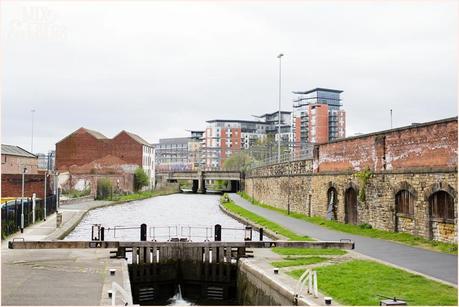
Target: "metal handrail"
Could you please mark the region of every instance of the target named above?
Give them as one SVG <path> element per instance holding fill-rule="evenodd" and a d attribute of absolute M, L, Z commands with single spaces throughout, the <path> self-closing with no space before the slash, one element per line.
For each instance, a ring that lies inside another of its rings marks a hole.
<path fill-rule="evenodd" d="M 122 296 L 123 302 L 124 300 L 125 305 L 133 305 L 133 303 L 131 295 L 123 288 L 120 285 L 113 281 L 112 284 L 112 297 L 111 304 L 112 306 L 116 306 L 116 293 L 119 292 Z"/>
<path fill-rule="evenodd" d="M 317 299 L 318 295 L 317 274 L 317 272 L 310 269 L 307 269 L 300 277 L 297 282 L 295 289 L 294 296 L 295 303 L 297 303 L 297 301 L 301 293 L 305 287 L 306 282 L 308 283 L 307 288 L 307 293 L 309 294 L 313 294 Z"/>

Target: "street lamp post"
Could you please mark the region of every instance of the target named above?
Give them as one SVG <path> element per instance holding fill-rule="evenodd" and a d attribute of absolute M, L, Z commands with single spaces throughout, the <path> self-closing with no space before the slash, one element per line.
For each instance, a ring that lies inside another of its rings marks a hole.
<path fill-rule="evenodd" d="M 276 57 L 279 59 L 279 98 L 278 96 L 279 103 L 278 122 L 278 163 L 280 163 L 280 154 L 281 134 L 281 58 L 285 55 L 281 53 Z"/>
<path fill-rule="evenodd" d="M 21 203 L 21 233 L 23 233 L 24 229 L 24 185 L 25 173 L 27 172 L 27 168 L 25 167 L 23 168 L 22 177 L 22 186 Z"/>

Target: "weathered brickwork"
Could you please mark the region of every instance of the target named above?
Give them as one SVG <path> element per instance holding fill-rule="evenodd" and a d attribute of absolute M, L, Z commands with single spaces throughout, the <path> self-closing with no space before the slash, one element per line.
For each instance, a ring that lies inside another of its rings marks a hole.
<path fill-rule="evenodd" d="M 1 179 L 1 197 L 21 197 L 22 193 L 22 174 L 2 174 Z M 34 192 L 38 198 L 43 198 L 44 194 L 44 183 L 45 179 L 44 175 L 30 174 L 26 174 L 24 178 L 24 197 L 32 197 Z M 51 176 L 48 176 L 47 183 L 47 194 L 52 196 Z"/>
<path fill-rule="evenodd" d="M 457 149 L 458 145 L 457 138 L 457 119 L 449 119 L 390 130 L 336 141 L 318 146 L 314 149 L 314 172 L 361 170 L 368 167 L 374 171 L 397 170 L 432 167 L 457 167 Z"/>
<path fill-rule="evenodd" d="M 285 163 L 253 169 L 245 178 L 245 189 L 248 194 L 258 200 L 276 207 L 302 213 L 311 216 L 319 216 L 326 217 L 329 206 L 329 191 L 333 188 L 336 219 L 341 222 L 360 224 L 368 224 L 377 229 L 404 232 L 444 242 L 457 242 L 457 119 L 430 123 L 427 126 L 390 131 L 386 134 L 372 135 L 334 143 L 316 146 L 313 160 Z M 445 220 L 432 218 L 432 206 L 428 200 L 433 194 L 442 190 L 454 199 L 454 219 Z M 409 214 L 397 212 L 396 203 L 396 194 L 403 190 L 409 192 L 413 207 L 413 212 Z M 364 187 L 355 173 L 360 170 L 368 166 L 373 173 Z M 366 201 L 360 201 L 358 195 L 361 189 L 365 189 Z M 353 205 L 355 201 L 355 220 L 352 219 Z M 432 131 L 433 139 L 426 135 L 427 131 Z M 333 158 L 335 152 L 338 158 Z M 367 149 L 368 155 L 363 154 Z"/>

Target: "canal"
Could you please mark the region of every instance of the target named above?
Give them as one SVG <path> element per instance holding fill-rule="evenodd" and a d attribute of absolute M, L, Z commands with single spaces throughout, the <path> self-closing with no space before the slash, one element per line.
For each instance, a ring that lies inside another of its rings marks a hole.
<path fill-rule="evenodd" d="M 91 226 L 98 223 L 105 228 L 105 240 L 115 241 L 135 241 L 140 239 L 140 224 L 146 223 L 148 231 L 148 240 L 166 241 L 171 238 L 186 238 L 196 242 L 208 240 L 213 241 L 214 226 L 219 223 L 222 227 L 222 241 L 244 241 L 244 225 L 222 212 L 219 207 L 219 201 L 220 195 L 182 193 L 165 196 L 161 196 L 93 210 L 88 213 L 74 230 L 64 240 L 91 240 Z M 258 240 L 259 234 L 253 230 L 253 239 Z"/>
<path fill-rule="evenodd" d="M 91 240 L 92 225 L 99 224 L 105 228 L 105 241 L 138 241 L 140 237 L 140 226 L 143 222 L 147 225 L 147 240 L 166 241 L 172 238 L 185 238 L 194 242 L 214 241 L 214 226 L 219 223 L 222 228 L 222 241 L 243 241 L 245 234 L 245 225 L 225 214 L 219 207 L 220 195 L 183 193 L 167 195 L 93 210 L 88 212 L 76 228 L 67 236 L 64 240 Z M 178 281 L 165 280 L 160 274 L 153 278 L 154 282 L 146 284 L 144 280 L 138 281 L 137 274 L 132 274 L 132 270 L 144 269 L 133 265 L 129 265 L 132 291 L 135 303 L 142 305 L 237 305 L 238 301 L 235 293 L 236 279 L 235 267 L 231 268 L 231 279 L 224 283 L 220 283 L 221 289 L 225 289 L 225 293 L 231 290 L 231 300 L 220 301 L 216 300 L 209 300 L 207 295 L 203 294 L 203 289 L 215 288 L 214 281 L 211 288 L 208 280 L 198 287 Z M 149 289 L 153 292 L 153 287 L 157 292 L 154 296 L 161 294 L 161 299 L 150 299 L 143 293 Z M 172 264 L 172 271 L 167 267 L 160 269 L 169 276 L 176 274 L 177 264 Z M 259 240 L 259 232 L 253 231 L 252 236 L 253 240 Z M 147 298 L 142 302 L 142 295 Z M 188 265 L 181 263 L 182 267 Z"/>

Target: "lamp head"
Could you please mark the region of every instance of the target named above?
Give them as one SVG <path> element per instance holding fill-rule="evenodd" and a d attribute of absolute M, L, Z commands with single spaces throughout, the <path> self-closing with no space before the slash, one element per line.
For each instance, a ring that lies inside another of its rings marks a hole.
<path fill-rule="evenodd" d="M 281 53 L 276 57 L 278 58 L 280 58 L 285 55 Z"/>

